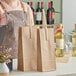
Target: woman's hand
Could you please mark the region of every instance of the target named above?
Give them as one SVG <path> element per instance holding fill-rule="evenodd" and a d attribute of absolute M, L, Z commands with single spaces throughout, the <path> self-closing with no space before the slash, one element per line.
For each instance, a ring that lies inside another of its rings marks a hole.
<path fill-rule="evenodd" d="M 55 28 L 54 32 L 55 36 L 56 36 L 58 32 L 61 32 L 62 34 L 63 28 L 62 24 L 60 24 Z"/>
<path fill-rule="evenodd" d="M 6 17 L 5 12 L 0 5 L 0 25 L 6 25 L 7 21 L 6 23 Z"/>

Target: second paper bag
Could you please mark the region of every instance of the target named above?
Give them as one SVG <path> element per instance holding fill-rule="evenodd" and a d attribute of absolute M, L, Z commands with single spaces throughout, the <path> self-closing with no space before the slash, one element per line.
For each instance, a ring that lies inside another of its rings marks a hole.
<path fill-rule="evenodd" d="M 47 29 L 43 28 L 41 28 L 37 30 L 37 70 L 43 72 L 51 71 L 56 70 L 56 64 L 55 55 L 54 42 L 54 32 L 53 28 L 45 28 Z"/>
<path fill-rule="evenodd" d="M 19 46 L 18 50 L 19 48 L 18 53 L 18 70 L 23 71 L 34 71 L 32 70 L 36 71 L 37 69 L 37 43 L 36 45 L 37 41 L 36 38 L 37 40 L 36 36 L 37 38 L 37 31 L 35 27 L 36 26 L 30 27 L 26 26 L 28 27 L 21 27 L 19 30 L 19 41 L 18 45 L 19 43 L 18 47 Z"/>

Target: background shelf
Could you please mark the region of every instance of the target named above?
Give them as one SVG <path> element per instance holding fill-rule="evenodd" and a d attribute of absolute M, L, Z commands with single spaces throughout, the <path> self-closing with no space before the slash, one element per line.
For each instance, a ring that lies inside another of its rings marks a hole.
<path fill-rule="evenodd" d="M 39 2 L 43 1 L 44 3 L 44 8 L 46 12 L 48 8 L 48 3 L 51 1 L 53 1 L 54 4 L 53 5 L 55 9 L 56 13 L 55 14 L 55 24 L 63 23 L 62 22 L 62 0 L 21 0 L 21 1 L 26 2 L 31 2 L 32 1 L 33 2 L 33 6 L 35 10 L 37 7 L 37 2 L 39 1 Z"/>

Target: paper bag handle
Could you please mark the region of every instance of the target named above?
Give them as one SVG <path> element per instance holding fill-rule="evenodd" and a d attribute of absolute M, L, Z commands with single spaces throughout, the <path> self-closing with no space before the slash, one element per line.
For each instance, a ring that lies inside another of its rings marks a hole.
<path fill-rule="evenodd" d="M 46 15 L 44 9 L 42 9 L 42 23 L 43 25 L 47 25 L 46 20 Z"/>
<path fill-rule="evenodd" d="M 44 25 L 40 25 L 41 27 L 45 29 L 45 35 L 47 41 L 48 39 L 48 34 L 47 25 L 42 26 Z"/>
<path fill-rule="evenodd" d="M 30 36 L 29 36 L 31 40 L 32 36 L 32 26 L 29 27 L 29 32 Z"/>
<path fill-rule="evenodd" d="M 46 40 L 48 40 L 48 32 L 47 27 L 43 28 L 45 29 L 45 32 Z"/>

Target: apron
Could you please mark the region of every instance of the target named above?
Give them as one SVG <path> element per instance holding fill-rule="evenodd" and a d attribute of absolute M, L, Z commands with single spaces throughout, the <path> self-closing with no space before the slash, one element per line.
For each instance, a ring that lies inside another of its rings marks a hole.
<path fill-rule="evenodd" d="M 11 48 L 11 52 L 9 53 L 14 57 L 12 58 L 17 58 L 18 54 L 17 56 L 18 52 L 18 30 L 20 26 L 21 26 L 21 27 L 26 25 L 26 13 L 23 11 L 19 11 L 18 10 L 14 11 L 6 12 L 7 22 L 8 27 L 7 27 L 4 38 L 3 42 L 4 43 L 2 44 L 7 46 L 7 48 Z"/>

